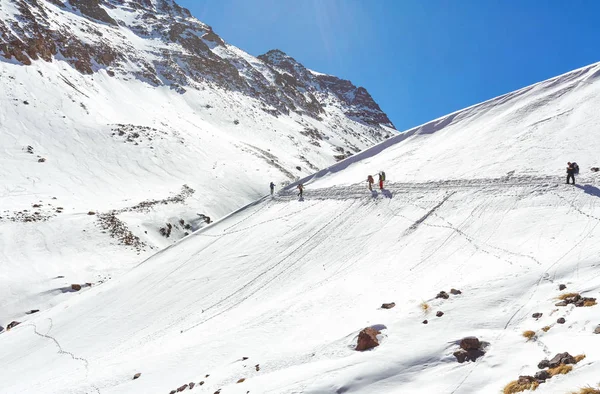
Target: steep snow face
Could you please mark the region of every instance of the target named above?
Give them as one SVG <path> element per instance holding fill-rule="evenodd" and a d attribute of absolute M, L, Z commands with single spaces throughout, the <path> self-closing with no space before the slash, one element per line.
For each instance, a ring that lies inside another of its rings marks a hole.
<path fill-rule="evenodd" d="M 0 191 L 0 272 L 0 316 L 0 323 L 24 317 L 27 310 L 47 308 L 68 297 L 71 284 L 99 283 L 127 270 L 150 255 L 208 224 L 207 216 L 213 221 L 267 193 L 271 181 L 282 187 L 378 143 L 397 132 L 368 118 L 352 117 L 353 108 L 330 91 L 311 92 L 300 82 L 283 76 L 270 65 L 224 42 L 212 29 L 170 0 L 88 0 L 50 1 L 0 0 L 0 165 L 3 182 Z"/>
<path fill-rule="evenodd" d="M 299 199 L 293 187 L 259 200 L 163 250 L 119 278 L 68 296 L 61 305 L 24 318 L 22 324 L 0 335 L 0 393 L 167 393 L 192 382 L 200 392 L 241 393 L 498 393 L 509 382 L 538 371 L 538 362 L 562 352 L 586 355 L 568 374 L 555 376 L 538 386 L 537 393 L 562 393 L 597 384 L 596 365 L 600 360 L 596 329 L 599 306 L 555 306 L 560 295 L 571 291 L 590 298 L 600 298 L 598 267 L 600 211 L 597 173 L 587 170 L 597 143 L 589 129 L 598 122 L 598 65 L 594 65 L 450 115 L 375 146 L 306 179 L 304 197 Z M 484 342 L 485 355 L 476 361 L 459 364 L 454 356 L 461 338 L 474 335 Z M 354 351 L 359 331 L 367 326 L 379 329 L 379 346 L 367 352 Z M 577 186 L 564 185 L 562 162 L 574 158 L 583 168 Z M 363 178 L 384 168 L 390 181 L 382 191 L 368 192 Z M 586 139 L 579 152 L 569 147 L 562 158 L 551 143 L 570 138 Z M 479 167 L 463 170 L 458 160 L 475 157 Z M 459 289 L 462 294 L 436 299 L 437 292 Z M 417 164 L 422 164 L 409 183 L 400 181 Z M 529 341 L 521 334 L 530 329 L 536 335 Z M 392 309 L 379 308 L 390 301 L 397 305 Z"/>

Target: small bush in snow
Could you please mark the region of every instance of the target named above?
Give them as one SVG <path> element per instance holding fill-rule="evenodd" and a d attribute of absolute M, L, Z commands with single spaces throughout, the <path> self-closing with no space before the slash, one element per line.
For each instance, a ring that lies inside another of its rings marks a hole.
<path fill-rule="evenodd" d="M 522 332 L 522 336 L 530 340 L 534 338 L 536 334 L 534 331 L 529 330 Z"/>

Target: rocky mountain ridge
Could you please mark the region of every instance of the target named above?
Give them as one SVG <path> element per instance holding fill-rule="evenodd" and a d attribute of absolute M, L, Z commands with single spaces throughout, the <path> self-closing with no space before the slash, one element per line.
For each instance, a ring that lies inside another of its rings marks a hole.
<path fill-rule="evenodd" d="M 2 0 L 0 10 L 6 9 L 0 23 L 0 57 L 26 65 L 40 59 L 47 62 L 63 60 L 83 74 L 92 75 L 104 69 L 109 75 L 124 78 L 134 77 L 154 86 L 168 86 L 183 94 L 188 88 L 202 89 L 208 86 L 239 92 L 262 101 L 262 110 L 277 116 L 293 112 L 319 119 L 327 110 L 327 106 L 336 105 L 342 108 L 345 115 L 353 120 L 375 128 L 372 135 L 379 141 L 390 135 L 380 130 L 379 124 L 392 128 L 393 124 L 365 89 L 337 77 L 311 72 L 291 57 L 276 49 L 256 58 L 228 44 L 207 25 L 194 18 L 189 11 L 170 0 Z"/>

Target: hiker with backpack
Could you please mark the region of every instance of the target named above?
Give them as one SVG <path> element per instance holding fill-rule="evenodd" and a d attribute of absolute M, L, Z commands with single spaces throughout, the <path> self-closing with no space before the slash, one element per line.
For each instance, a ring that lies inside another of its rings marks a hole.
<path fill-rule="evenodd" d="M 383 171 L 381 171 L 378 176 L 379 178 L 378 177 L 379 182 L 379 186 L 380 190 L 383 190 L 384 186 L 385 176 L 385 172 Z"/>
<path fill-rule="evenodd" d="M 300 182 L 300 184 L 298 184 L 297 188 L 299 191 L 298 195 L 301 199 L 303 196 L 303 186 Z"/>
<path fill-rule="evenodd" d="M 270 184 L 270 193 L 272 197 L 274 193 L 275 184 L 272 181 Z"/>
<path fill-rule="evenodd" d="M 372 187 L 374 183 L 374 179 L 373 179 L 372 175 L 368 175 L 367 180 L 368 184 L 368 188 L 371 192 L 372 191 Z"/>
<path fill-rule="evenodd" d="M 567 177 L 566 184 L 570 184 L 569 180 L 572 179 L 574 185 L 575 183 L 575 179 L 574 175 L 575 175 L 579 168 L 577 164 L 575 163 L 568 162 L 567 171 Z"/>

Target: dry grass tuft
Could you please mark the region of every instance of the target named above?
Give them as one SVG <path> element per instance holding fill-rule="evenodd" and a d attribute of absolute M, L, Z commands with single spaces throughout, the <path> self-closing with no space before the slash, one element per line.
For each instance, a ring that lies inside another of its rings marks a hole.
<path fill-rule="evenodd" d="M 591 387 L 584 387 L 586 388 L 582 388 L 578 391 L 570 393 L 572 394 L 600 394 L 600 390 L 599 389 L 595 389 Z"/>
<path fill-rule="evenodd" d="M 579 355 L 578 355 L 574 357 L 575 359 L 575 363 L 578 363 L 587 357 L 586 356 L 585 354 L 581 354 Z"/>
<path fill-rule="evenodd" d="M 424 312 L 428 312 L 430 309 L 430 307 L 428 303 L 424 302 L 423 301 L 420 305 L 420 307 Z"/>
<path fill-rule="evenodd" d="M 550 326 L 546 326 L 542 328 L 542 331 L 547 332 L 552 328 Z"/>
<path fill-rule="evenodd" d="M 562 364 L 554 368 L 549 368 L 548 371 L 551 377 L 561 374 L 566 374 L 570 372 L 573 368 L 572 365 L 571 365 Z"/>
<path fill-rule="evenodd" d="M 576 297 L 574 296 L 579 296 L 579 293 L 566 293 L 559 295 L 557 298 L 560 300 L 565 300 L 567 298 Z"/>
<path fill-rule="evenodd" d="M 536 336 L 536 333 L 533 331 L 529 330 L 522 332 L 522 336 L 530 340 Z"/>
<path fill-rule="evenodd" d="M 519 383 L 519 381 L 512 381 L 506 386 L 505 387 L 503 391 L 504 394 L 511 394 L 521 392 L 527 390 L 536 390 L 536 389 L 539 385 L 538 381 L 523 383 Z"/>
<path fill-rule="evenodd" d="M 594 300 L 585 300 L 583 306 L 586 307 L 590 307 L 595 305 L 598 303 Z"/>

